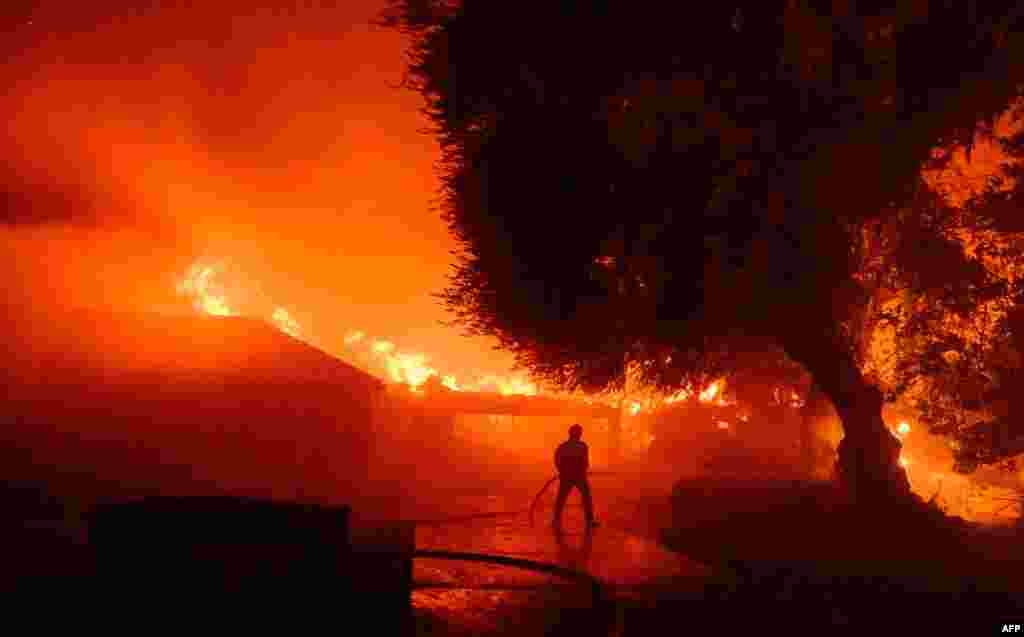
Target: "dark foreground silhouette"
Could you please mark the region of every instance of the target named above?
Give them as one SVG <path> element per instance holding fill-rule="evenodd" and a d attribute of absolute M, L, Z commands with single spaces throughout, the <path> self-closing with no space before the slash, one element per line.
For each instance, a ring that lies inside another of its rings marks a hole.
<path fill-rule="evenodd" d="M 941 516 L 924 511 L 868 511 L 828 503 L 827 485 L 708 481 L 680 483 L 672 496 L 676 519 L 661 520 L 666 542 L 683 554 L 712 566 L 712 574 L 688 586 L 662 587 L 655 593 L 616 599 L 614 612 L 600 606 L 586 584 L 555 575 L 530 589 L 496 599 L 494 591 L 479 591 L 479 613 L 492 617 L 487 628 L 410 604 L 414 542 L 401 528 L 354 531 L 348 509 L 225 497 L 155 498 L 105 504 L 83 514 L 88 534 L 71 533 L 68 507 L 29 485 L 5 487 L 4 508 L 9 514 L 18 511 L 26 524 L 18 529 L 8 514 L 4 533 L 6 557 L 4 576 L 5 592 L 27 593 L 40 600 L 68 599 L 128 603 L 168 615 L 194 615 L 193 605 L 216 602 L 223 615 L 250 622 L 270 614 L 299 611 L 296 617 L 326 616 L 337 622 L 372 621 L 378 634 L 606 635 L 617 624 L 625 635 L 661 634 L 668 626 L 700 633 L 703 625 L 731 635 L 772 626 L 787 634 L 925 631 L 935 634 L 989 634 L 999 622 L 1020 623 L 1022 570 L 1009 553 L 985 552 L 985 541 Z M 640 521 L 642 509 L 615 508 L 610 496 L 606 526 L 592 533 L 555 535 L 557 561 L 572 571 L 588 562 L 589 544 Z M 478 538 L 493 543 L 472 549 L 457 532 L 444 539 L 457 551 L 497 552 L 507 528 L 495 523 L 492 533 L 482 524 Z M 446 562 L 449 572 L 469 572 L 473 553 Z M 505 556 L 508 570 L 527 570 L 531 564 Z M 601 488 L 611 496 L 613 479 Z"/>
<path fill-rule="evenodd" d="M 157 496 L 125 501 L 101 502 L 84 514 L 87 529 L 84 534 L 67 534 L 67 520 L 60 520 L 59 505 L 47 510 L 32 502 L 30 485 L 20 490 L 22 529 L 10 518 L 5 526 L 5 554 L 21 553 L 22 559 L 6 562 L 4 592 L 55 602 L 115 600 L 149 612 L 194 618 L 211 603 L 220 614 L 248 623 L 260 617 L 301 610 L 297 618 L 343 614 L 371 621 L 386 635 L 407 632 L 412 617 L 409 602 L 412 550 L 411 534 L 404 538 L 389 528 L 354 546 L 350 529 L 350 510 L 346 507 L 333 507 L 226 496 L 169 497 Z M 54 518 L 48 532 L 37 518 Z M 7 510 L 14 514 L 13 498 L 7 493 Z"/>

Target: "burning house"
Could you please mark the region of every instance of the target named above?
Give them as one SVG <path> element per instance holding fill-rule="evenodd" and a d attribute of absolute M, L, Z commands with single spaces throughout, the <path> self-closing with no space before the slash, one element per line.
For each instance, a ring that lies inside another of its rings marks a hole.
<path fill-rule="evenodd" d="M 392 385 L 377 414 L 378 419 L 387 422 L 388 427 L 377 427 L 382 443 L 402 448 L 415 447 L 419 459 L 429 466 L 431 456 L 451 467 L 450 459 L 461 454 L 472 457 L 482 465 L 511 464 L 550 464 L 553 448 L 565 438 L 569 425 L 578 422 L 584 426 L 592 452 L 592 462 L 599 465 L 608 463 L 611 445 L 609 437 L 619 416 L 619 410 L 607 406 L 551 396 L 507 395 L 495 392 L 453 391 L 435 382 L 426 384 L 422 391 L 411 391 L 408 386 Z M 403 470 L 400 461 L 390 468 L 391 475 L 399 475 Z"/>
<path fill-rule="evenodd" d="M 8 476 L 17 473 L 76 491 L 88 489 L 104 495 L 132 490 L 151 493 L 198 494 L 222 493 L 314 502 L 348 502 L 367 479 L 372 456 L 373 409 L 384 386 L 379 380 L 258 320 L 238 317 L 120 315 L 81 313 L 57 318 L 8 319 L 4 336 L 9 358 L 4 370 L 2 415 L 9 439 L 20 442 L 6 449 Z"/>

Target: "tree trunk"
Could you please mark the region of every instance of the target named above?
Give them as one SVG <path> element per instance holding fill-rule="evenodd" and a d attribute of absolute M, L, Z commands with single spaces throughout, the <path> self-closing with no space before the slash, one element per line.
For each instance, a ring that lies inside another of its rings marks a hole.
<path fill-rule="evenodd" d="M 842 423 L 844 436 L 838 448 L 837 474 L 841 487 L 852 502 L 868 504 L 910 495 L 910 485 L 905 471 L 899 463 L 901 444 L 882 420 L 883 399 L 880 391 L 864 379 L 851 354 L 839 345 L 837 339 L 828 337 L 829 331 L 817 331 L 824 336 L 816 338 L 814 329 L 785 337 L 783 345 L 789 355 L 805 367 L 821 390 L 831 401 Z"/>

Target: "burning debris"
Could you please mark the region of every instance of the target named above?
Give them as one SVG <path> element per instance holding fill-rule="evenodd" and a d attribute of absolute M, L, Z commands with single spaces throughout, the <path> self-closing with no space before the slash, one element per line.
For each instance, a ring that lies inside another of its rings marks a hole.
<path fill-rule="evenodd" d="M 284 332 L 297 339 L 302 340 L 302 335 L 298 324 L 284 308 L 276 308 L 272 315 L 272 319 L 277 326 Z"/>
<path fill-rule="evenodd" d="M 203 264 L 197 262 L 190 269 L 178 286 L 178 293 L 192 297 L 195 308 L 202 313 L 218 316 L 229 316 L 237 314 L 231 309 L 222 289 L 214 279 L 220 269 L 219 265 L 209 264 Z"/>
<path fill-rule="evenodd" d="M 348 359 L 355 357 L 364 369 L 395 383 L 407 386 L 414 393 L 422 394 L 424 386 L 430 379 L 435 378 L 450 391 L 493 392 L 505 395 L 537 395 L 541 393 L 538 387 L 525 378 L 517 375 L 502 376 L 493 374 L 481 375 L 475 380 L 460 380 L 453 374 L 443 374 L 430 364 L 430 359 L 425 354 L 402 351 L 390 340 L 369 337 L 363 330 L 352 330 L 344 336 L 341 358 Z M 229 287 L 225 280 L 229 270 L 227 261 L 202 259 L 192 265 L 177 286 L 178 293 L 191 299 L 194 308 L 200 313 L 216 316 L 232 316 L 249 315 L 262 316 L 279 329 L 296 339 L 309 342 L 312 337 L 284 307 L 274 304 L 254 286 L 247 283 Z"/>

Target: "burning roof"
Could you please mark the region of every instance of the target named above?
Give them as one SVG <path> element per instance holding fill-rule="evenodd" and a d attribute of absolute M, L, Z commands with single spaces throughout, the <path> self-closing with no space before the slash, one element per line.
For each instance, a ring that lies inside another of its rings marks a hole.
<path fill-rule="evenodd" d="M 287 379 L 292 382 L 337 382 L 370 390 L 382 388 L 383 384 L 373 376 L 281 331 L 260 319 L 232 316 L 172 316 L 80 311 L 52 319 L 45 324 L 21 324 L 5 335 L 21 374 L 28 374 L 27 367 L 36 370 L 40 382 L 48 383 L 60 379 L 59 368 L 87 368 L 124 374 L 146 372 L 170 375 L 207 375 L 244 377 L 250 379 Z"/>
<path fill-rule="evenodd" d="M 224 259 L 204 259 L 194 262 L 177 283 L 177 294 L 190 299 L 193 309 L 199 314 L 223 317 L 244 316 L 258 316 L 295 338 L 331 352 L 352 362 L 368 372 L 388 381 L 404 384 L 420 393 L 427 382 L 434 379 L 453 391 L 487 391 L 493 389 L 505 395 L 536 395 L 540 390 L 521 375 L 478 374 L 470 378 L 439 372 L 426 354 L 401 348 L 389 339 L 372 337 L 362 330 L 349 330 L 340 343 L 321 342 L 314 330 L 300 324 L 289 311 L 268 297 L 257 282 L 252 280 Z"/>

